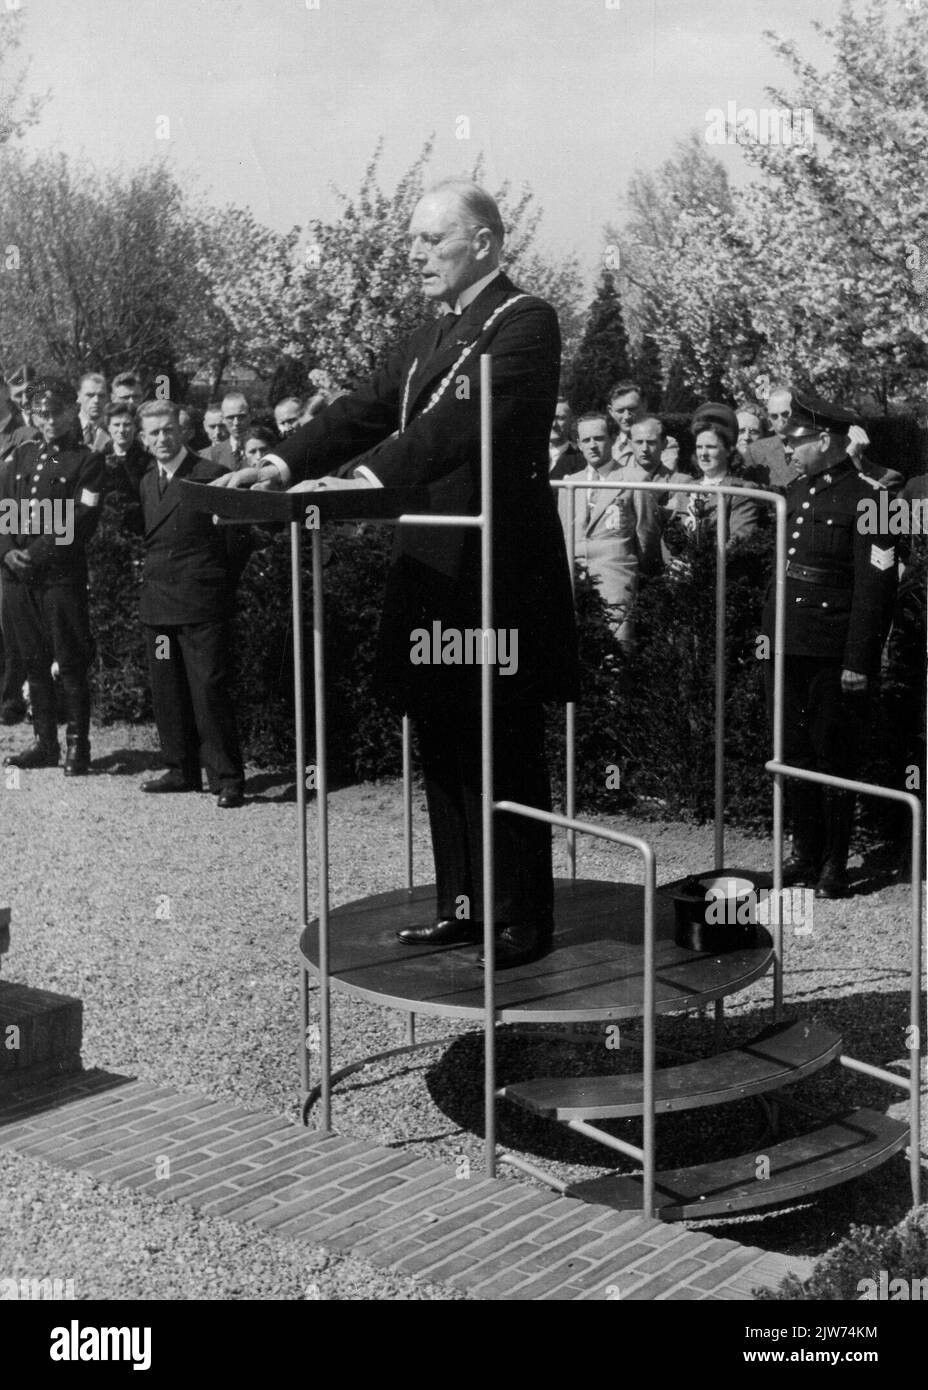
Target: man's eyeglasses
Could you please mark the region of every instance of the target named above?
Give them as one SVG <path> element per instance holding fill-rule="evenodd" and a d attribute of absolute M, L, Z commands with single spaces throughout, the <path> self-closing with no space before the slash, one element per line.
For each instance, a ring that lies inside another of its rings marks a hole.
<path fill-rule="evenodd" d="M 479 229 L 476 225 L 457 231 L 453 230 L 443 233 L 425 233 L 411 234 L 406 237 L 407 250 L 411 252 L 419 241 L 428 249 L 435 249 L 446 242 L 456 240 L 463 241 L 468 239 L 470 233 Z"/>

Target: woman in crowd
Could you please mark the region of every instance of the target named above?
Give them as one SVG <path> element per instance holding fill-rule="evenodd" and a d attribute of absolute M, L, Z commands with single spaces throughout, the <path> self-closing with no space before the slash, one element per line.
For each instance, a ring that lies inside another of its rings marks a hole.
<path fill-rule="evenodd" d="M 270 429 L 260 426 L 252 426 L 247 432 L 244 445 L 245 462 L 246 466 L 257 466 L 260 459 L 277 447 L 278 441 L 277 436 Z"/>
<path fill-rule="evenodd" d="M 694 414 L 691 427 L 696 442 L 695 457 L 700 482 L 715 487 L 727 486 L 746 487 L 745 481 L 733 471 L 740 425 L 734 411 L 722 404 L 705 403 Z M 702 537 L 710 528 L 714 534 L 720 497 L 727 520 L 727 537 L 730 542 L 749 536 L 758 529 L 760 522 L 760 507 L 756 499 L 719 493 L 675 493 L 670 502 L 671 520 L 696 537 Z"/>

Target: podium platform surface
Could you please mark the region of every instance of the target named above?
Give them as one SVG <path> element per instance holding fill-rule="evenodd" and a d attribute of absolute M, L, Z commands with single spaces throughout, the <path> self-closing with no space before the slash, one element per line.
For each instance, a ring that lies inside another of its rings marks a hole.
<path fill-rule="evenodd" d="M 555 881 L 555 937 L 552 951 L 536 963 L 495 973 L 496 1005 L 501 1022 L 582 1022 L 641 1016 L 643 989 L 643 889 L 635 885 L 583 879 Z M 483 1019 L 484 971 L 476 965 L 477 945 L 449 947 L 405 947 L 395 938 L 398 928 L 431 923 L 437 917 L 434 885 L 378 894 L 329 911 L 329 973 L 332 988 L 384 1006 L 446 1017 Z M 772 940 L 764 928 L 758 928 L 756 946 L 714 956 L 688 950 L 675 945 L 673 906 L 656 895 L 656 1005 L 659 1012 L 690 1009 L 737 992 L 765 973 L 773 963 Z M 300 948 L 311 974 L 318 975 L 318 923 L 314 919 L 301 935 Z"/>

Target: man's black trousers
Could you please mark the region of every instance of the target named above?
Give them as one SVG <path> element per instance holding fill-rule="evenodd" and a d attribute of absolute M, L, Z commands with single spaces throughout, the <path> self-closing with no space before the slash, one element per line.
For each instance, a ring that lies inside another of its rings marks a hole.
<path fill-rule="evenodd" d="M 69 710 L 83 709 L 89 714 L 88 670 L 93 657 L 94 647 L 90 628 L 86 582 L 31 584 L 5 575 L 2 587 L 2 624 L 5 643 L 18 657 L 30 686 L 30 696 L 34 711 L 45 711 L 50 728 L 41 730 L 41 737 L 50 741 L 55 737 L 54 718 L 54 684 L 50 667 L 57 661 L 62 686 Z"/>
<path fill-rule="evenodd" d="M 242 791 L 244 773 L 230 684 L 230 629 L 226 621 L 179 625 L 145 626 L 154 714 L 166 764 L 194 786 L 200 787 L 202 765 L 206 767 L 211 791 Z"/>
<path fill-rule="evenodd" d="M 435 863 L 438 919 L 469 918 L 476 923 L 483 920 L 480 717 L 477 710 L 460 708 L 436 710 L 414 720 L 426 792 Z M 551 827 L 522 817 L 494 813 L 494 921 L 537 927 L 543 932 L 550 930 L 553 919 L 553 896 Z M 497 708 L 494 712 L 494 799 L 518 801 L 546 811 L 551 809 L 550 785 L 545 758 L 543 708 L 541 703 Z"/>
<path fill-rule="evenodd" d="M 784 709 L 783 713 L 784 759 L 788 764 L 837 776 L 854 778 L 861 763 L 869 727 L 870 698 L 868 693 L 845 693 L 841 687 L 841 661 L 803 656 L 785 656 L 784 661 Z M 773 718 L 773 660 L 766 664 L 765 675 L 768 715 Z"/>

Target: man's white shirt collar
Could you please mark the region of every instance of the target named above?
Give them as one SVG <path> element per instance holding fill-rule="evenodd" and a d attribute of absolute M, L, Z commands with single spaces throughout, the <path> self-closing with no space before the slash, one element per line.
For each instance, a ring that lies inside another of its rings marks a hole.
<path fill-rule="evenodd" d="M 158 462 L 159 472 L 163 472 L 169 477 L 173 477 L 183 458 L 185 453 L 185 449 L 183 446 L 174 457 L 166 462 Z"/>
<path fill-rule="evenodd" d="M 453 306 L 445 310 L 460 315 L 497 276 L 501 274 L 501 269 L 497 267 L 487 275 L 474 283 L 461 292 Z"/>

